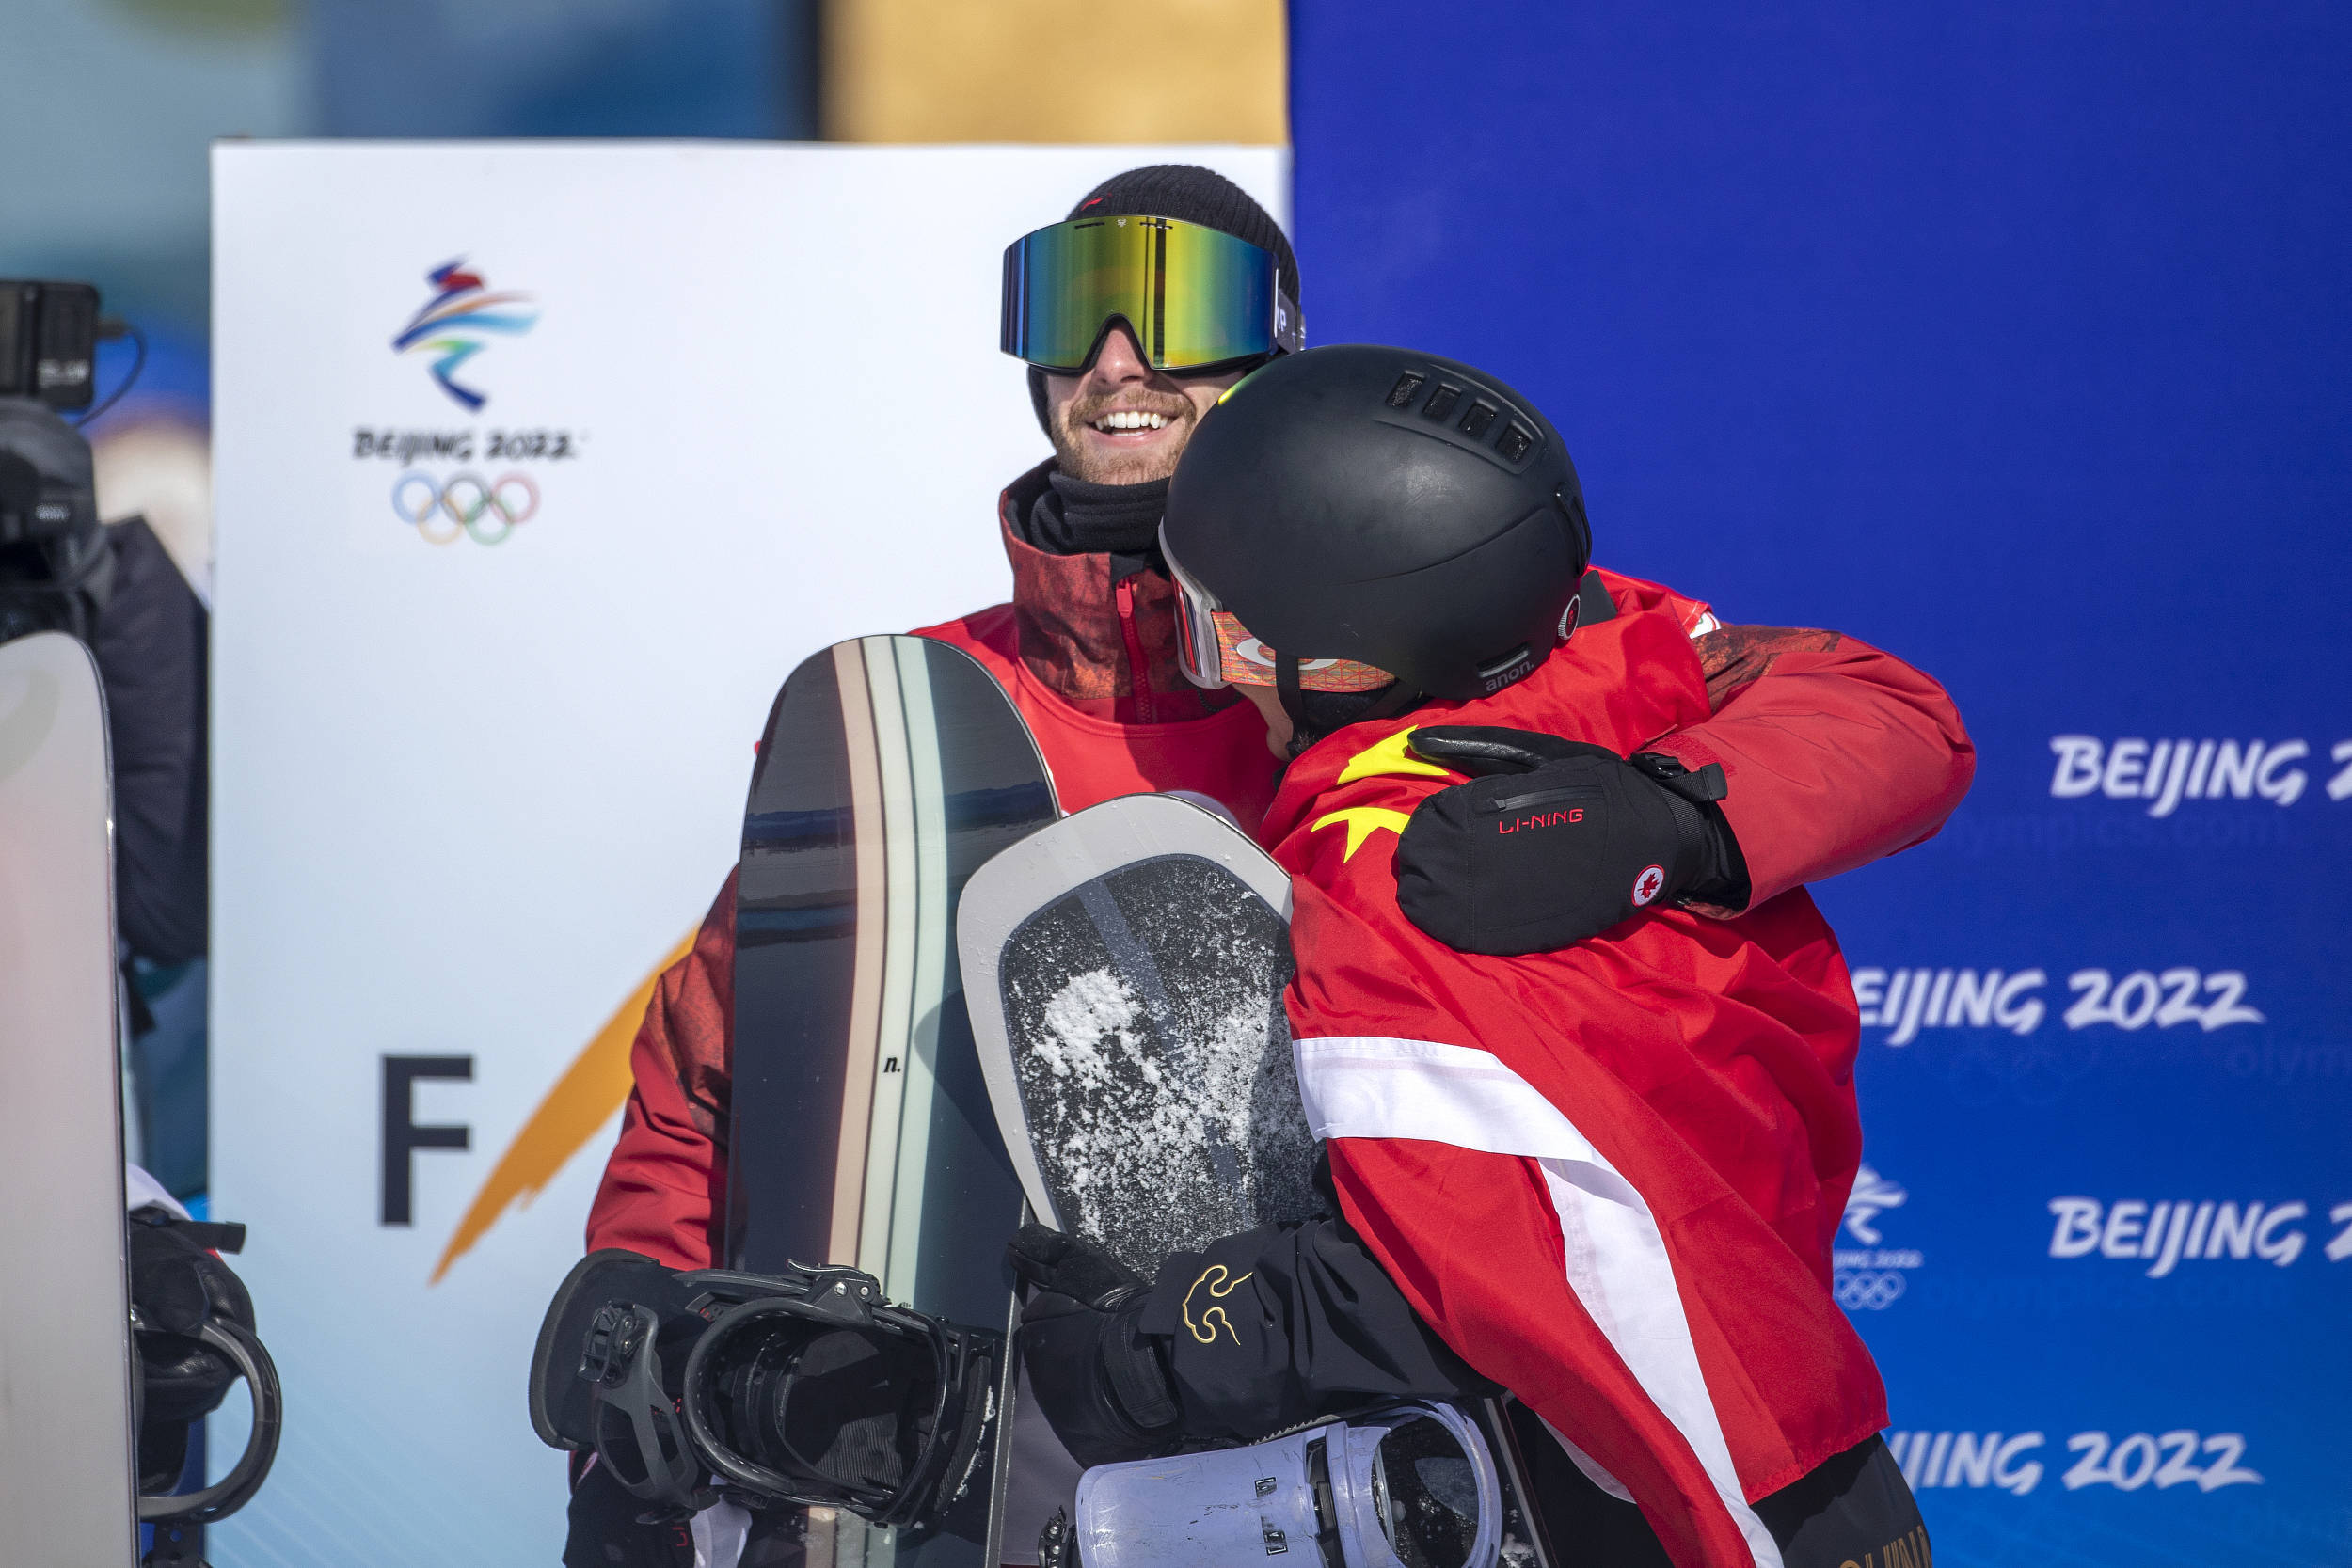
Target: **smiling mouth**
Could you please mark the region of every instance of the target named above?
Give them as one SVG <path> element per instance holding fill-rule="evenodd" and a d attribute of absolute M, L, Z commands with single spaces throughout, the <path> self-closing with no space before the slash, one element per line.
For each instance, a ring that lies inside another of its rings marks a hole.
<path fill-rule="evenodd" d="M 1108 412 L 1089 421 L 1089 428 L 1104 434 L 1116 435 L 1162 430 L 1169 421 L 1168 417 L 1158 413 L 1131 409 L 1121 409 Z"/>

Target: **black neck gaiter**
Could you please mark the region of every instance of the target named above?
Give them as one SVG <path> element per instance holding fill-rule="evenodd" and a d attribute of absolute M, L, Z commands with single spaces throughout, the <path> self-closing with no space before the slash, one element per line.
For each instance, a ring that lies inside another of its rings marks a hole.
<path fill-rule="evenodd" d="M 1112 580 L 1117 581 L 1147 568 L 1164 571 L 1157 546 L 1157 534 L 1169 483 L 1164 479 L 1135 484 L 1101 484 L 1074 479 L 1056 469 L 1048 474 L 1049 484 L 1017 524 L 1023 541 L 1033 547 L 1057 555 L 1103 553 L 1112 556 Z"/>

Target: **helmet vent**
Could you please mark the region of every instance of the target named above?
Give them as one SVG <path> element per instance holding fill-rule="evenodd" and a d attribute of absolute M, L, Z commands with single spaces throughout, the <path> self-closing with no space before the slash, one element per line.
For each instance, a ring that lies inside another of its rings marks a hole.
<path fill-rule="evenodd" d="M 1400 376 L 1385 400 L 1390 408 L 1404 408 L 1411 403 L 1428 378 L 1422 372 L 1407 371 Z"/>
<path fill-rule="evenodd" d="M 1496 441 L 1494 450 L 1507 463 L 1518 463 L 1526 457 L 1535 443 L 1534 436 L 1522 425 L 1513 422 Z"/>
<path fill-rule="evenodd" d="M 1459 429 L 1472 439 L 1482 438 L 1495 420 L 1499 411 L 1495 404 L 1480 399 L 1460 420 Z"/>
<path fill-rule="evenodd" d="M 1462 392 L 1462 388 L 1447 383 L 1441 383 L 1432 394 L 1422 411 L 1425 418 L 1441 421 L 1449 418 L 1458 402 Z"/>

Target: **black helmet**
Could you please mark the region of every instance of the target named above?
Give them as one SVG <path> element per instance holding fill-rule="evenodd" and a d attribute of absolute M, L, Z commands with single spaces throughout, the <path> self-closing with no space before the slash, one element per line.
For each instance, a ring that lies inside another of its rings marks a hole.
<path fill-rule="evenodd" d="M 1303 689 L 1363 689 L 1384 672 L 1411 691 L 1457 701 L 1486 695 L 1528 675 L 1573 626 L 1577 588 L 1589 561 L 1590 538 L 1580 484 L 1561 437 L 1538 411 L 1497 379 L 1454 361 L 1382 345 L 1322 346 L 1277 359 L 1231 389 L 1192 437 L 1169 486 L 1161 543 L 1180 586 L 1182 662 L 1197 683 L 1278 685 L 1287 665 Z"/>

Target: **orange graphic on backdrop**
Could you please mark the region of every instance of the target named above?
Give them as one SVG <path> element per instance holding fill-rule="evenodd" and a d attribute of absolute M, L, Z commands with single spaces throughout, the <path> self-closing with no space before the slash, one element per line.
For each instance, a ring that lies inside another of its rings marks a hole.
<path fill-rule="evenodd" d="M 455 1260 L 466 1254 L 514 1203 L 528 1205 L 626 1101 L 631 1087 L 630 1047 L 660 974 L 691 949 L 691 931 L 659 964 L 607 1020 L 519 1130 L 461 1219 L 429 1279 L 437 1285 Z"/>

